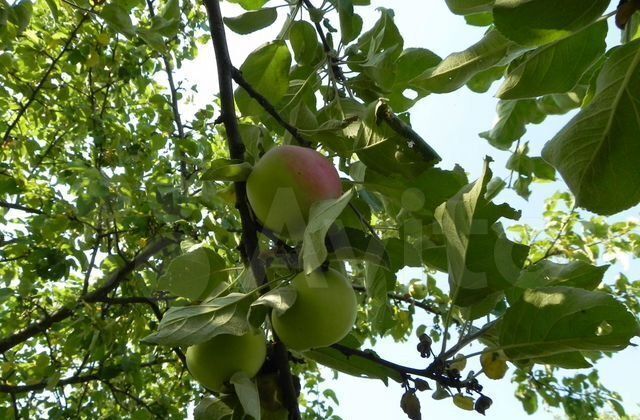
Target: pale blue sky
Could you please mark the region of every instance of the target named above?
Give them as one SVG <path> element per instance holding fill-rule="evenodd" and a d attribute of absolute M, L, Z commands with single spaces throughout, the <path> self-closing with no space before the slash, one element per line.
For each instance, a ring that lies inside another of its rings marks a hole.
<path fill-rule="evenodd" d="M 503 167 L 509 154 L 493 148 L 476 134 L 489 129 L 495 119 L 495 106 L 498 101 L 489 94 L 475 94 L 464 88 L 452 94 L 429 96 L 417 104 L 411 112 L 414 127 L 443 157 L 442 167 L 449 168 L 458 163 L 475 179 L 480 174 L 484 155 L 491 155 L 495 160 L 493 167 L 495 174 L 506 177 L 509 172 Z M 467 26 L 463 18 L 452 15 L 443 1 L 415 0 L 373 1 L 371 7 L 359 8 L 367 29 L 377 18 L 375 7 L 392 7 L 396 13 L 396 22 L 405 39 L 405 47 L 427 47 L 443 57 L 452 52 L 464 49 L 478 40 L 485 29 Z M 381 381 L 353 378 L 341 374 L 337 381 L 330 380 L 327 385 L 335 390 L 341 402 L 336 413 L 347 420 L 368 419 L 406 419 L 399 406 L 402 388 L 393 382 L 387 389 Z M 628 412 L 638 413 L 640 395 L 635 390 L 634 380 L 640 375 L 640 349 L 631 348 L 599 364 L 602 382 L 623 395 Z M 199 93 L 192 98 L 193 104 L 187 108 L 194 109 L 211 100 L 218 89 L 211 46 L 202 47 L 198 60 L 187 64 L 178 72 L 188 85 L 197 85 Z M 517 419 L 524 418 L 547 419 L 555 415 L 541 409 L 535 416 L 527 416 L 513 395 L 514 387 L 508 379 L 493 381 L 481 380 L 487 395 L 494 399 L 494 405 L 488 412 L 488 417 L 495 419 Z M 565 188 L 562 182 L 534 186 L 533 193 L 528 202 L 509 192 L 502 194 L 499 198 L 524 211 L 521 221 L 539 228 L 542 224 L 541 214 L 544 198 L 554 192 Z M 230 49 L 234 65 L 239 66 L 249 52 L 275 36 L 276 30 L 267 29 L 245 37 L 229 34 Z M 415 350 L 415 342 L 396 344 L 391 340 L 385 340 L 374 347 L 378 354 L 395 362 L 407 365 L 419 366 L 424 363 Z M 427 392 L 420 394 L 424 418 L 478 419 L 478 413 L 466 413 L 457 408 L 449 401 L 434 401 Z M 550 117 L 542 125 L 531 127 L 525 136 L 534 154 L 562 125 L 568 117 Z M 225 2 L 223 12 L 227 17 L 243 13 L 240 8 Z M 628 274 L 633 280 L 638 277 L 640 264 L 634 262 L 628 269 Z M 637 207 L 618 217 L 639 217 Z M 617 29 L 611 27 L 610 42 L 616 42 L 618 35 Z M 416 326 L 429 320 L 418 317 L 415 321 Z"/>

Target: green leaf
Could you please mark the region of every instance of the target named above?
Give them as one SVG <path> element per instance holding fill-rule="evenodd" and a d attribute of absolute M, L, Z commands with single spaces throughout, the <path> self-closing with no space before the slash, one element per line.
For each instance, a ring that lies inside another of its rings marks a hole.
<path fill-rule="evenodd" d="M 519 139 L 526 133 L 526 125 L 530 123 L 541 123 L 547 116 L 540 111 L 535 100 L 529 99 L 523 99 L 521 100 L 511 100 L 499 101 L 497 107 L 498 120 L 490 131 L 479 133 L 479 136 L 489 141 L 492 146 L 503 150 L 507 150 Z"/>
<path fill-rule="evenodd" d="M 523 52 L 524 48 L 507 39 L 495 30 L 489 30 L 481 40 L 464 51 L 451 54 L 438 65 L 412 81 L 422 89 L 436 93 L 446 93 L 454 91 L 466 84 L 473 76 L 492 67 L 506 64 Z"/>
<path fill-rule="evenodd" d="M 235 3 L 238 4 L 243 8 L 246 10 L 257 10 L 261 8 L 263 8 L 261 7 L 269 1 L 267 0 L 227 0 L 231 3 Z"/>
<path fill-rule="evenodd" d="M 296 62 L 302 66 L 314 64 L 320 60 L 322 56 L 322 48 L 318 40 L 315 28 L 309 23 L 305 21 L 296 21 L 291 24 L 289 31 L 289 37 Z"/>
<path fill-rule="evenodd" d="M 209 166 L 202 175 L 201 179 L 207 181 L 245 181 L 251 172 L 252 167 L 249 163 L 238 160 L 220 158 L 222 159 L 214 159 L 209 165 Z"/>
<path fill-rule="evenodd" d="M 267 27 L 274 23 L 277 18 L 277 8 L 264 8 L 256 11 L 251 11 L 235 17 L 224 18 L 225 25 L 234 32 L 245 35 Z"/>
<path fill-rule="evenodd" d="M 12 289 L 8 288 L 0 288 L 0 304 L 2 304 L 13 296 L 13 293 Z"/>
<path fill-rule="evenodd" d="M 363 23 L 361 17 L 354 13 L 354 8 L 351 0 L 337 0 L 337 8 L 339 15 L 341 38 L 342 43 L 346 45 L 355 39 L 361 32 Z"/>
<path fill-rule="evenodd" d="M 488 12 L 492 10 L 492 7 L 495 0 L 446 0 L 446 3 L 452 13 L 459 15 L 468 15 L 477 13 Z"/>
<path fill-rule="evenodd" d="M 297 292 L 295 288 L 287 286 L 281 286 L 268 292 L 260 297 L 251 304 L 251 308 L 258 306 L 265 306 L 272 309 L 275 314 L 279 316 L 285 313 L 288 309 L 292 307 L 296 300 L 297 296 Z"/>
<path fill-rule="evenodd" d="M 194 410 L 194 420 L 230 420 L 233 414 L 233 410 L 229 406 L 219 399 L 210 397 L 206 397 L 199 401 Z"/>
<path fill-rule="evenodd" d="M 587 290 L 595 290 L 602 281 L 605 273 L 609 265 L 595 266 L 579 261 L 575 261 L 564 264 L 555 263 L 547 260 L 543 260 L 533 265 L 522 271 L 514 285 L 514 288 L 506 292 L 510 303 L 516 302 L 522 295 L 526 289 L 536 289 L 541 287 L 554 286 L 562 286 L 580 288 Z"/>
<path fill-rule="evenodd" d="M 247 319 L 249 307 L 249 295 L 237 293 L 231 293 L 226 296 L 210 299 L 197 306 L 190 306 L 171 308 L 165 313 L 159 325 L 157 332 L 145 337 L 143 341 L 150 343 L 168 346 L 187 346 L 201 343 L 221 334 L 242 335 L 251 329 Z"/>
<path fill-rule="evenodd" d="M 640 327 L 636 319 L 625 307 L 612 296 L 604 293 L 576 288 L 558 286 L 525 291 L 521 300 L 509 308 L 504 315 L 500 329 L 499 344 L 509 359 L 514 360 L 546 356 L 575 351 L 620 351 L 629 345 L 629 340 L 640 333 Z"/>
<path fill-rule="evenodd" d="M 288 47 L 284 41 L 274 41 L 263 46 L 251 53 L 242 65 L 240 69 L 244 77 L 251 86 L 273 104 L 277 104 L 285 95 L 289 87 L 289 70 L 291 63 L 291 56 Z M 249 97 L 245 90 L 240 88 L 237 93 L 236 99 L 239 108 L 244 115 L 253 115 L 262 113 L 262 109 L 259 104 Z"/>
<path fill-rule="evenodd" d="M 487 186 L 492 176 L 487 159 L 482 176 L 478 181 L 465 187 L 453 197 L 436 209 L 435 216 L 445 238 L 449 271 L 450 298 L 454 304 L 462 307 L 476 304 L 495 292 L 502 291 L 510 287 L 520 270 L 528 253 L 527 247 L 509 241 L 496 221 L 502 217 L 517 219 L 520 214 L 505 204 L 499 206 L 487 201 L 485 197 Z"/>
<path fill-rule="evenodd" d="M 306 274 L 309 274 L 319 267 L 326 261 L 328 254 L 325 242 L 325 238 L 329 229 L 348 204 L 352 197 L 354 191 L 350 190 L 337 199 L 326 200 L 319 202 L 313 204 L 310 210 L 309 221 L 305 229 L 301 252 L 304 270 Z"/>
<path fill-rule="evenodd" d="M 601 21 L 582 30 L 573 35 L 556 42 L 548 44 L 529 53 L 516 62 L 515 66 L 510 69 L 507 77 L 497 94 L 498 98 L 505 99 L 530 98 L 548 94 L 568 92 L 577 85 L 581 77 L 598 57 L 604 53 L 606 45 L 605 40 L 607 32 L 607 21 Z"/>
<path fill-rule="evenodd" d="M 164 275 L 160 277 L 158 286 L 160 289 L 167 290 L 174 294 L 194 300 L 203 299 L 207 297 L 219 286 L 229 279 L 227 273 L 225 260 L 212 250 L 208 248 L 202 247 L 195 250 L 179 256 L 173 259 L 169 265 Z"/>
<path fill-rule="evenodd" d="M 593 0 L 586 2 L 582 0 L 563 0 L 560 6 L 556 0 L 496 0 L 493 10 L 494 21 L 497 29 L 508 38 L 517 43 L 528 46 L 537 46 L 556 41 L 569 36 L 599 18 L 609 5 L 610 0 Z"/>
<path fill-rule="evenodd" d="M 438 55 L 427 49 L 421 48 L 407 48 L 401 53 L 396 62 L 397 71 L 395 77 L 394 86 L 399 89 L 403 90 L 408 87 L 414 87 L 412 81 L 423 73 L 439 64 L 442 60 Z"/>
<path fill-rule="evenodd" d="M 576 204 L 589 210 L 601 214 L 613 214 L 635 205 L 640 201 L 640 170 L 640 143 L 637 136 L 640 131 L 640 113 L 637 106 L 640 101 L 640 39 L 612 50 L 598 78 L 595 95 L 591 103 L 573 118 L 543 149 L 542 156 L 558 170 L 576 198 Z"/>
<path fill-rule="evenodd" d="M 326 238 L 327 248 L 329 252 L 329 258 L 334 258 L 338 260 L 358 260 L 371 262 L 380 265 L 385 266 L 389 266 L 389 258 L 384 245 L 378 238 L 366 234 L 362 230 L 349 227 L 341 229 L 332 230 L 328 233 Z"/>
<path fill-rule="evenodd" d="M 389 378 L 401 384 L 403 380 L 397 371 L 361 357 L 353 356 L 347 356 L 335 348 L 327 347 L 328 348 L 315 349 L 305 352 L 304 356 L 327 367 L 352 376 L 365 378 L 380 379 L 387 385 Z"/>
<path fill-rule="evenodd" d="M 111 2 L 105 5 L 99 15 L 107 22 L 107 24 L 117 32 L 121 33 L 129 37 L 133 37 L 135 34 L 135 29 L 128 12 L 119 2 Z"/>
<path fill-rule="evenodd" d="M 47 5 L 49 8 L 52 16 L 57 23 L 59 16 L 59 10 L 55 0 L 46 0 Z"/>
<path fill-rule="evenodd" d="M 592 367 L 592 364 L 587 361 L 582 353 L 578 351 L 566 352 L 543 357 L 530 359 L 530 362 L 539 364 L 550 365 L 567 369 L 583 369 Z"/>
<path fill-rule="evenodd" d="M 160 16 L 167 21 L 171 21 L 171 22 L 180 20 L 180 5 L 179 0 L 168 0 L 160 12 Z"/>
<path fill-rule="evenodd" d="M 15 20 L 16 25 L 18 28 L 18 33 L 22 33 L 29 25 L 33 12 L 33 3 L 29 0 L 23 0 L 12 6 L 12 10 L 16 19 Z"/>
<path fill-rule="evenodd" d="M 231 377 L 230 381 L 234 388 L 235 393 L 239 400 L 245 414 L 251 416 L 256 420 L 261 420 L 261 414 L 260 399 L 257 386 L 245 372 L 237 372 Z"/>

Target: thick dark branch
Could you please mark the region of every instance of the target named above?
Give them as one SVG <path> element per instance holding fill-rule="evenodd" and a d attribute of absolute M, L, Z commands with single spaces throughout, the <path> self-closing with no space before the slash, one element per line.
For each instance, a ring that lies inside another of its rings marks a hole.
<path fill-rule="evenodd" d="M 13 335 L 0 340 L 0 354 L 5 352 L 50 328 L 54 325 L 72 316 L 78 306 L 84 302 L 91 303 L 101 301 L 136 269 L 154 255 L 175 242 L 166 238 L 162 238 L 141 251 L 135 258 L 116 271 L 105 281 L 104 285 L 96 289 L 79 300 L 75 305 L 67 307 L 63 307 L 51 315 L 41 320 L 30 325 L 23 330 Z"/>
<path fill-rule="evenodd" d="M 384 102 L 379 105 L 376 113 L 376 117 L 386 122 L 394 131 L 407 140 L 407 145 L 410 149 L 414 149 L 418 151 L 426 162 L 432 162 L 434 165 L 442 159 L 435 150 L 416 132 L 407 124 L 395 115 L 389 106 Z"/>
<path fill-rule="evenodd" d="M 47 380 L 27 385 L 10 385 L 0 384 L 0 393 L 6 393 L 17 394 L 21 393 L 45 390 L 50 384 Z M 62 386 L 105 380 L 104 376 L 99 372 L 83 375 L 75 375 L 61 379 L 55 384 L 55 387 L 62 387 Z M 142 368 L 150 367 L 172 362 L 171 360 L 163 359 L 159 359 L 152 362 L 144 363 L 138 367 Z M 121 374 L 125 371 L 120 369 L 116 373 L 117 375 Z M 113 378 L 113 373 L 109 373 L 109 377 Z"/>
<path fill-rule="evenodd" d="M 377 364 L 391 369 L 397 372 L 405 379 L 410 375 L 424 377 L 433 380 L 443 386 L 458 389 L 466 388 L 472 386 L 472 382 L 468 380 L 449 376 L 444 373 L 444 365 L 440 358 L 433 361 L 427 368 L 421 369 L 400 365 L 382 358 L 375 353 L 370 351 L 365 351 L 348 347 L 340 344 L 335 344 L 330 346 L 349 357 L 354 356 L 369 360 Z"/>
<path fill-rule="evenodd" d="M 19 210 L 28 213 L 41 215 L 45 213 L 44 212 L 38 209 L 7 202 L 2 200 L 0 200 L 0 207 L 11 209 Z"/>
<path fill-rule="evenodd" d="M 207 11 L 216 60 L 219 82 L 221 106 L 221 119 L 225 127 L 231 159 L 244 160 L 245 148 L 238 128 L 233 89 L 233 65 L 230 58 L 222 16 L 218 0 L 203 0 Z M 259 244 L 257 236 L 258 228 L 252 216 L 246 193 L 246 184 L 242 182 L 235 182 L 236 206 L 240 214 L 243 229 L 242 238 L 244 258 L 249 263 L 254 277 L 259 285 L 265 285 L 267 281 L 265 266 L 259 257 Z M 283 391 L 285 403 L 288 410 L 290 419 L 297 420 L 301 418 L 294 384 L 291 376 L 287 351 L 283 344 L 276 338 L 276 349 L 281 349 L 275 353 L 276 364 L 284 380 L 279 381 Z"/>
<path fill-rule="evenodd" d="M 86 22 L 90 15 L 89 13 L 85 13 L 73 30 L 61 50 L 56 57 L 54 57 L 51 63 L 25 103 L 20 105 L 18 113 L 14 119 L 9 125 L 3 136 L 1 144 L 3 145 L 8 142 L 11 133 L 27 110 L 35 100 L 39 92 L 48 80 L 49 76 L 61 58 L 70 48 L 72 43 L 83 24 Z"/>
<path fill-rule="evenodd" d="M 300 134 L 299 130 L 287 122 L 282 117 L 268 99 L 255 90 L 244 78 L 241 71 L 234 67 L 232 70 L 232 74 L 233 80 L 247 92 L 249 96 L 256 100 L 261 105 L 263 109 L 273 117 L 276 122 L 282 126 L 285 130 L 291 134 L 301 146 L 307 147 L 311 147 L 311 142 L 307 140 Z"/>
<path fill-rule="evenodd" d="M 49 384 L 45 381 L 33 384 L 25 385 L 17 385 L 13 386 L 0 384 L 0 392 L 5 393 L 10 393 L 14 394 L 44 390 Z M 100 375 L 96 373 L 82 376 L 74 376 L 62 379 L 55 386 L 63 386 L 88 382 L 93 381 L 100 380 Z"/>

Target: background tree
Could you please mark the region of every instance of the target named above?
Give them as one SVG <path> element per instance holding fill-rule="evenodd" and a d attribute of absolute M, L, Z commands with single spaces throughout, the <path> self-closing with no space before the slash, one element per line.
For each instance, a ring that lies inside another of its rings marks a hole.
<path fill-rule="evenodd" d="M 369 1 L 235 0 L 247 11 L 238 17 L 222 17 L 219 2 L 55 0 L 37 2 L 0 0 L 0 281 L 0 418 L 182 418 L 195 404 L 195 418 L 330 418 L 334 393 L 316 394 L 323 366 L 353 375 L 379 379 L 405 390 L 398 411 L 420 419 L 420 405 L 450 403 L 490 415 L 492 396 L 483 394 L 483 383 L 501 376 L 506 362 L 519 386 L 516 396 L 530 414 L 542 403 L 562 407 L 569 417 L 592 418 L 608 406 L 621 416 L 625 409 L 618 395 L 601 384 L 592 363 L 626 347 L 638 333 L 638 283 L 620 273 L 614 282 L 602 282 L 611 262 L 640 253 L 640 235 L 636 223 L 605 218 L 639 203 L 640 54 L 638 1 L 584 1 L 512 0 L 447 0 L 448 7 L 471 25 L 488 27 L 484 36 L 469 49 L 442 58 L 425 48 L 406 48 L 391 9 L 381 9 L 378 21 L 369 26 L 356 12 Z M 301 242 L 264 229 L 248 204 L 245 180 L 264 152 L 284 143 L 318 150 L 341 170 L 343 196 L 314 204 Z M 513 151 L 503 178 L 493 175 L 488 157 L 479 180 L 469 180 L 462 167 L 440 168 L 438 153 L 411 127 L 410 108 L 426 95 L 449 93 L 465 86 L 481 94 L 500 80 L 498 122 L 482 136 L 498 149 Z M 270 329 L 270 313 L 286 314 L 301 293 L 289 283 L 298 272 L 306 275 L 329 266 L 344 272 L 358 296 L 358 317 L 348 337 L 328 347 L 291 352 Z M 240 335 L 262 330 L 269 340 L 266 361 L 255 378 L 235 374 L 222 396 L 198 386 L 187 370 L 185 350 L 222 334 Z M 220 98 L 195 112 L 185 112 L 184 88 L 175 81 L 174 70 L 197 55 L 199 45 L 213 42 Z M 555 179 L 557 169 L 571 191 L 550 197 L 544 213 L 547 223 L 542 232 L 516 222 L 520 212 L 500 202 L 500 191 L 509 187 L 526 198 L 534 181 Z M 278 38 L 256 48 L 239 67 L 229 59 L 225 30 L 245 34 L 283 22 Z M 535 157 L 521 140 L 528 124 L 577 109 L 574 118 Z M 425 362 L 415 367 L 368 349 L 385 335 L 417 347 Z M 405 287 L 396 276 L 404 266 L 424 268 L 428 280 Z M 620 45 L 608 49 L 604 39 L 614 20 L 623 35 Z M 413 326 L 415 311 L 430 313 L 430 325 Z M 470 373 L 465 360 L 483 358 L 483 371 Z M 482 344 L 482 352 L 468 350 L 472 343 Z M 559 369 L 581 369 L 575 376 Z"/>

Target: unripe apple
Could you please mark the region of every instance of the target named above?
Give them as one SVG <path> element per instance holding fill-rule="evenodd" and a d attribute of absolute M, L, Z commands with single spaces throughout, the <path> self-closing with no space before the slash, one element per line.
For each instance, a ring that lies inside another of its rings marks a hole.
<path fill-rule="evenodd" d="M 294 277 L 292 283 L 297 292 L 297 297 L 292 307 L 281 315 L 274 314 L 272 318 L 273 328 L 285 345 L 294 350 L 303 351 L 313 348 L 327 347 L 343 339 L 350 331 L 355 321 L 357 313 L 357 302 L 355 293 L 348 279 L 339 272 L 331 268 L 325 271 L 320 269 L 308 275 L 301 273 Z"/>
<path fill-rule="evenodd" d="M 502 379 L 505 375 L 508 369 L 506 361 L 500 352 L 487 352 L 482 354 L 480 358 L 480 362 L 486 376 L 491 379 L 497 380 Z"/>
<path fill-rule="evenodd" d="M 474 407 L 474 400 L 472 397 L 458 393 L 453 396 L 453 403 L 458 407 L 464 410 L 471 411 L 473 411 Z"/>
<path fill-rule="evenodd" d="M 227 334 L 218 335 L 206 342 L 191 346 L 187 349 L 186 356 L 187 367 L 194 378 L 205 387 L 214 391 L 221 392 L 225 389 L 224 384 L 229 381 L 234 374 L 241 371 L 246 373 L 250 377 L 255 376 L 262 366 L 266 356 L 266 342 L 264 336 L 261 332 L 257 333 L 250 332 L 244 335 L 238 336 Z"/>
<path fill-rule="evenodd" d="M 321 154 L 312 149 L 296 146 L 287 145 L 270 149 L 255 165 L 247 180 L 247 196 L 252 209 L 263 226 L 282 237 L 298 241 L 302 240 L 311 207 L 316 202 L 340 197 L 342 190 L 339 175 L 334 166 Z"/>
<path fill-rule="evenodd" d="M 428 290 L 427 286 L 418 279 L 415 279 L 410 282 L 409 289 L 410 296 L 414 299 L 418 300 L 422 300 L 426 298 L 428 294 Z"/>

